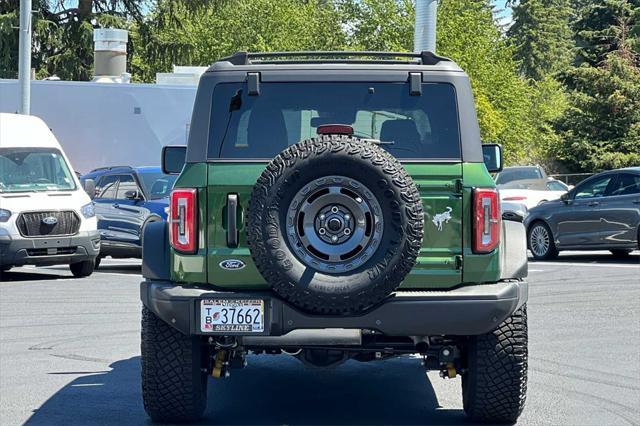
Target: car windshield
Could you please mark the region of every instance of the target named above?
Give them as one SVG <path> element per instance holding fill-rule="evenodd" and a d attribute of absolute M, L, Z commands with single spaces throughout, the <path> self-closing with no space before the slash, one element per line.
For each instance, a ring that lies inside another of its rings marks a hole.
<path fill-rule="evenodd" d="M 167 175 L 160 172 L 156 172 L 154 173 L 139 173 L 145 191 L 149 196 L 150 199 L 159 199 L 169 197 L 171 191 L 176 180 L 177 176 L 173 175 Z"/>
<path fill-rule="evenodd" d="M 373 140 L 398 158 L 415 159 L 431 158 L 446 159 L 460 159 L 460 146 L 456 97 L 454 86 L 442 83 L 426 83 L 422 85 L 422 95 L 412 97 L 408 83 L 261 83 L 259 96 L 248 96 L 246 83 L 225 83 L 217 85 L 214 91 L 209 147 L 209 158 L 239 158 L 270 159 L 288 146 L 316 136 L 318 127 L 329 124 L 340 124 L 352 126 L 355 136 Z"/>
<path fill-rule="evenodd" d="M 496 181 L 496 184 L 501 185 L 511 182 L 521 180 L 541 179 L 542 175 L 538 169 L 533 167 L 529 167 L 525 168 L 521 168 L 505 169 L 501 172 L 499 174 Z"/>
<path fill-rule="evenodd" d="M 76 185 L 66 161 L 58 149 L 48 148 L 0 148 L 0 192 L 60 191 L 65 190 L 76 190 Z"/>

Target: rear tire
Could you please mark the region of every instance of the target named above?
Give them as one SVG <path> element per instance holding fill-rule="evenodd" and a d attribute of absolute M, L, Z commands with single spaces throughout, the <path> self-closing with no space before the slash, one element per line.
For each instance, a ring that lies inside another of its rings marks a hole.
<path fill-rule="evenodd" d="M 207 374 L 203 370 L 203 350 L 201 342 L 197 337 L 184 335 L 163 321 L 144 306 L 142 312 L 141 356 L 142 396 L 145 410 L 152 420 L 159 422 L 190 422 L 198 420 L 202 415 L 206 407 L 207 387 Z"/>
<path fill-rule="evenodd" d="M 612 249 L 610 251 L 614 257 L 619 258 L 624 258 L 629 256 L 632 251 L 631 249 Z"/>
<path fill-rule="evenodd" d="M 515 422 L 524 408 L 526 397 L 528 351 L 527 314 L 525 305 L 502 323 L 498 328 L 491 332 L 483 335 L 471 337 L 467 351 L 467 370 L 462 377 L 463 405 L 465 413 L 474 421 L 491 422 Z"/>
<path fill-rule="evenodd" d="M 533 256 L 537 260 L 548 260 L 555 259 L 559 253 L 555 245 L 553 235 L 548 226 L 544 223 L 539 221 L 532 224 L 528 231 L 527 240 L 527 245 Z"/>
<path fill-rule="evenodd" d="M 89 276 L 93 273 L 95 266 L 95 260 L 91 259 L 93 260 L 88 260 L 70 264 L 70 269 L 74 277 L 81 278 Z"/>

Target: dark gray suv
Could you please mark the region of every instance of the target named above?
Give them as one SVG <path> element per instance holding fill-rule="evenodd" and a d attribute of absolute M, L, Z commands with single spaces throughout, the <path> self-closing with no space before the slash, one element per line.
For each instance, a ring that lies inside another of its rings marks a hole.
<path fill-rule="evenodd" d="M 625 256 L 640 246 L 640 166 L 600 173 L 585 180 L 559 199 L 545 203 L 530 210 L 524 223 L 527 229 L 528 246 L 534 257 L 539 260 L 555 258 L 561 250 L 610 250 L 615 256 Z"/>

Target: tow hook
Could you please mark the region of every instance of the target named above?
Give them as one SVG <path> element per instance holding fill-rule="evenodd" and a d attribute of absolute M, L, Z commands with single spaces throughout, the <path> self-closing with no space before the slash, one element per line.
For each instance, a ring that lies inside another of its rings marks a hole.
<path fill-rule="evenodd" d="M 440 371 L 440 377 L 445 378 L 449 378 L 451 379 L 456 377 L 457 375 L 457 371 L 453 363 L 448 363 L 445 368 Z"/>
<path fill-rule="evenodd" d="M 211 376 L 215 378 L 228 377 L 230 376 L 229 367 L 228 369 L 229 364 L 227 360 L 228 356 L 228 351 L 224 350 L 219 350 L 216 354 L 214 361 L 214 365 L 212 369 Z"/>
<path fill-rule="evenodd" d="M 229 378 L 231 369 L 237 369 L 246 367 L 247 363 L 245 353 L 241 351 L 223 349 L 219 349 L 213 358 L 213 365 L 211 369 L 211 376 L 215 378 Z"/>
<path fill-rule="evenodd" d="M 454 346 L 443 346 L 439 351 L 438 355 L 438 359 L 440 367 L 440 377 L 445 378 L 449 378 L 451 379 L 457 377 L 457 371 L 454 363 L 460 356 L 458 348 Z"/>

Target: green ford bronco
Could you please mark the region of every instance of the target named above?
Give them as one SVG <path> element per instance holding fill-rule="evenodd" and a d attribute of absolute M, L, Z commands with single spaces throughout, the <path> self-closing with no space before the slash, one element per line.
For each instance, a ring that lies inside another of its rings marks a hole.
<path fill-rule="evenodd" d="M 517 216 L 502 215 L 492 175 L 503 167 L 499 145 L 482 145 L 469 78 L 453 61 L 430 53 L 333 52 L 239 53 L 216 62 L 201 77 L 195 102 L 187 147 L 164 147 L 163 170 L 180 175 L 171 196 L 169 223 L 153 223 L 144 230 L 142 299 L 142 387 L 145 411 L 156 421 L 193 421 L 202 416 L 206 406 L 207 377 L 226 378 L 234 368 L 244 368 L 248 354 L 268 355 L 286 353 L 313 367 L 331 367 L 350 359 L 367 362 L 405 355 L 420 356 L 426 369 L 440 371 L 441 377 L 461 376 L 463 409 L 473 420 L 514 422 L 523 410 L 527 378 L 527 264 L 524 227 Z"/>

